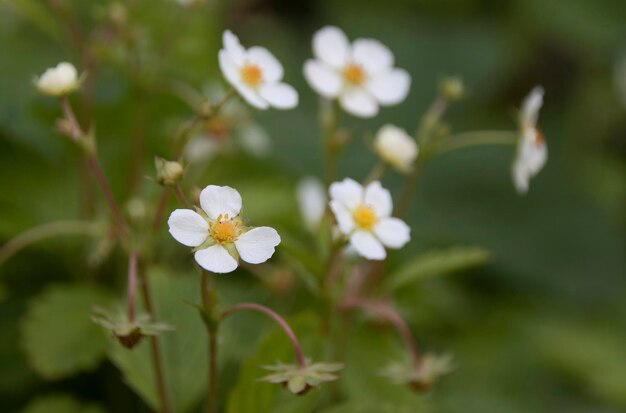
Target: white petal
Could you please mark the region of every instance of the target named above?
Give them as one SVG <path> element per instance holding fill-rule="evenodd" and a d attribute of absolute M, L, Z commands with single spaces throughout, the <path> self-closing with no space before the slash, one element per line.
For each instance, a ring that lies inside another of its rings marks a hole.
<path fill-rule="evenodd" d="M 364 201 L 365 204 L 372 207 L 376 213 L 377 218 L 389 217 L 391 214 L 393 206 L 391 194 L 387 189 L 383 188 L 379 181 L 374 181 L 365 188 Z"/>
<path fill-rule="evenodd" d="M 542 86 L 536 86 L 523 101 L 521 111 L 521 121 L 523 125 L 531 126 L 535 126 L 538 119 L 538 115 L 539 111 L 543 104 L 543 100 L 544 90 Z"/>
<path fill-rule="evenodd" d="M 394 105 L 403 101 L 408 94 L 410 88 L 411 80 L 410 76 L 404 69 L 393 69 L 388 71 L 384 71 L 373 77 L 368 83 L 368 89 L 376 98 L 381 105 Z"/>
<path fill-rule="evenodd" d="M 522 195 L 526 194 L 528 192 L 529 184 L 530 174 L 525 164 L 518 158 L 514 162 L 512 168 L 512 177 L 514 185 L 518 193 Z"/>
<path fill-rule="evenodd" d="M 196 247 L 202 244 L 208 236 L 208 232 L 209 226 L 206 220 L 202 216 L 191 210 L 185 209 L 176 209 L 171 214 L 168 220 L 169 231 L 173 238 L 182 244 L 191 247 Z"/>
<path fill-rule="evenodd" d="M 276 230 L 270 227 L 257 227 L 239 236 L 235 243 L 236 248 L 242 260 L 252 264 L 258 264 L 267 261 L 275 253 L 275 247 L 282 241 Z"/>
<path fill-rule="evenodd" d="M 239 66 L 243 64 L 245 56 L 245 50 L 242 45 L 241 45 L 237 36 L 233 34 L 230 30 L 226 30 L 223 34 L 223 42 L 224 48 L 233 62 Z"/>
<path fill-rule="evenodd" d="M 199 265 L 206 270 L 215 273 L 228 273 L 234 271 L 238 265 L 237 261 L 234 259 L 222 245 L 216 244 L 206 249 L 200 250 L 195 253 L 194 258 Z"/>
<path fill-rule="evenodd" d="M 410 239 L 410 228 L 405 222 L 397 218 L 384 218 L 374 228 L 374 233 L 384 245 L 390 248 L 397 249 L 402 248 Z"/>
<path fill-rule="evenodd" d="M 328 26 L 321 29 L 314 34 L 313 41 L 313 50 L 315 57 L 336 68 L 341 68 L 346 64 L 349 58 L 350 50 L 349 42 L 344 32 L 336 27 Z"/>
<path fill-rule="evenodd" d="M 284 83 L 268 83 L 263 85 L 259 89 L 259 93 L 262 98 L 267 101 L 270 105 L 279 109 L 291 109 L 297 106 L 298 102 L 298 94 L 292 86 Z"/>
<path fill-rule="evenodd" d="M 219 65 L 223 75 L 230 84 L 235 85 L 240 83 L 240 69 L 226 50 L 221 49 L 218 54 Z"/>
<path fill-rule="evenodd" d="M 329 189 L 331 199 L 339 202 L 350 210 L 362 204 L 364 199 L 363 194 L 363 187 L 356 181 L 350 178 L 346 178 L 342 181 L 332 183 Z"/>
<path fill-rule="evenodd" d="M 339 227 L 340 231 L 344 234 L 350 234 L 355 227 L 355 224 L 351 213 L 345 205 L 338 201 L 332 200 L 329 205 L 335 217 Z"/>
<path fill-rule="evenodd" d="M 297 200 L 301 214 L 306 225 L 309 230 L 314 231 L 318 229 L 325 212 L 326 206 L 326 197 L 324 185 L 318 179 L 311 177 L 307 177 L 299 182 L 296 189 Z"/>
<path fill-rule="evenodd" d="M 247 63 L 248 62 L 258 66 L 261 69 L 263 80 L 267 82 L 275 82 L 281 80 L 283 76 L 283 68 L 280 62 L 276 59 L 274 55 L 265 48 L 256 46 L 258 47 L 252 47 L 247 51 L 246 56 Z"/>
<path fill-rule="evenodd" d="M 242 98 L 255 108 L 259 109 L 264 110 L 269 108 L 269 103 L 259 96 L 259 94 L 253 89 L 239 81 L 239 82 L 233 85 Z"/>
<path fill-rule="evenodd" d="M 308 83 L 316 92 L 325 97 L 329 98 L 333 98 L 337 97 L 341 89 L 343 82 L 341 77 L 337 70 L 326 64 L 315 60 L 309 60 L 305 63 L 304 70 L 304 75 Z"/>
<path fill-rule="evenodd" d="M 374 75 L 386 69 L 390 69 L 393 65 L 394 59 L 392 52 L 387 47 L 377 40 L 371 39 L 358 39 L 353 42 L 352 58 L 356 62 L 363 66 L 369 75 Z"/>
<path fill-rule="evenodd" d="M 381 243 L 371 232 L 359 230 L 354 232 L 350 239 L 350 243 L 362 257 L 372 260 L 383 260 L 386 256 L 385 249 Z"/>
<path fill-rule="evenodd" d="M 378 112 L 378 104 L 372 95 L 365 90 L 360 88 L 351 88 L 344 92 L 339 99 L 341 105 L 344 110 L 356 116 L 366 118 L 375 116 Z"/>
<path fill-rule="evenodd" d="M 220 214 L 223 215 L 228 214 L 230 218 L 237 216 L 242 208 L 242 200 L 238 191 L 228 186 L 221 186 L 209 185 L 202 190 L 200 194 L 200 203 L 202 208 L 211 219 L 215 220 Z"/>

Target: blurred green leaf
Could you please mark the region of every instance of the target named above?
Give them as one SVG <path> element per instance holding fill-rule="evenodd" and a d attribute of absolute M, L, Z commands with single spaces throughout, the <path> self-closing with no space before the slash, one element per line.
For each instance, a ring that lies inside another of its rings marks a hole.
<path fill-rule="evenodd" d="M 407 286 L 409 284 L 435 276 L 443 275 L 477 266 L 483 264 L 489 260 L 490 256 L 489 251 L 481 247 L 468 247 L 453 247 L 443 250 L 434 250 L 419 255 L 401 266 L 393 272 L 387 278 L 387 285 L 392 290 Z"/>
<path fill-rule="evenodd" d="M 278 385 L 258 380 L 266 374 L 261 368 L 262 365 L 269 365 L 279 362 L 291 362 L 294 357 L 293 349 L 283 330 L 275 329 L 266 336 L 259 345 L 255 354 L 244 361 L 240 369 L 239 376 L 235 385 L 228 398 L 227 413 L 306 413 L 314 410 L 321 390 L 313 390 L 302 396 L 296 396 L 283 389 Z M 295 333 L 316 331 L 319 327 L 314 318 L 307 315 L 303 315 L 297 318 L 290 324 Z"/>
<path fill-rule="evenodd" d="M 41 1 L 30 0 L 8 0 L 6 3 L 10 6 L 14 7 L 21 15 L 24 19 L 28 21 L 47 35 L 56 40 L 61 39 L 61 33 L 58 25 L 54 17 Z"/>
<path fill-rule="evenodd" d="M 323 410 L 323 413 L 417 413 L 413 407 L 399 406 L 392 403 L 373 403 L 351 402 Z"/>
<path fill-rule="evenodd" d="M 48 396 L 39 397 L 28 404 L 27 407 L 22 410 L 21 413 L 104 413 L 105 411 L 99 406 L 92 404 L 84 404 L 67 395 L 46 395 Z"/>
<path fill-rule="evenodd" d="M 172 276 L 160 269 L 154 269 L 149 272 L 151 290 L 157 321 L 174 326 L 175 330 L 165 333 L 158 337 L 161 347 L 161 353 L 164 363 L 164 374 L 169 397 L 174 411 L 182 413 L 192 410 L 199 402 L 206 388 L 207 338 L 205 327 L 197 312 L 192 306 L 186 305 L 184 301 L 193 302 L 199 301 L 199 281 L 194 277 L 184 276 Z M 136 348 L 128 350 L 111 338 L 109 354 L 112 361 L 122 372 L 127 383 L 152 409 L 158 409 L 158 400 L 148 339 L 144 338 Z"/>
<path fill-rule="evenodd" d="M 94 287 L 80 286 L 55 286 L 47 289 L 31 301 L 30 307 L 22 320 L 21 341 L 31 366 L 43 377 L 49 379 L 61 379 L 82 371 L 92 370 L 101 362 L 105 355 L 107 339 L 101 328 L 90 320 L 91 307 L 95 305 L 106 306 L 110 303 L 110 297 L 106 292 Z"/>

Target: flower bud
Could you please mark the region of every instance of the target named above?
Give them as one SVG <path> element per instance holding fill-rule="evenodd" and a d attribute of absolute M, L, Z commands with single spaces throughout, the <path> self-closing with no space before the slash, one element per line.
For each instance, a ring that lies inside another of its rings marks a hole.
<path fill-rule="evenodd" d="M 440 94 L 449 101 L 456 101 L 462 98 L 464 94 L 465 90 L 464 86 L 463 81 L 460 77 L 446 77 L 439 83 Z"/>
<path fill-rule="evenodd" d="M 401 172 L 406 172 L 410 170 L 418 155 L 419 150 L 416 141 L 402 129 L 389 124 L 382 127 L 377 134 L 374 140 L 374 146 L 375 150 L 382 160 L 395 168 Z"/>
<path fill-rule="evenodd" d="M 184 171 L 183 167 L 180 163 L 173 161 L 168 161 L 164 159 L 159 157 L 155 157 L 156 177 L 158 183 L 164 186 L 173 186 L 177 184 L 182 178 Z"/>
<path fill-rule="evenodd" d="M 35 83 L 37 90 L 44 95 L 59 97 L 70 93 L 78 88 L 80 83 L 76 68 L 71 63 L 63 62 L 57 65 L 56 67 L 47 69 L 40 78 L 36 78 Z"/>

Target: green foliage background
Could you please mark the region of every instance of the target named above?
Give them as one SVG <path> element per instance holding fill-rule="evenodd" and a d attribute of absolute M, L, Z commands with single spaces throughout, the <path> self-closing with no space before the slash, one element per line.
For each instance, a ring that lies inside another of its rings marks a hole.
<path fill-rule="evenodd" d="M 243 268 L 218 280 L 225 305 L 254 298 L 294 317 L 303 335 L 316 317 L 304 280 L 291 273 L 288 293 L 278 286 L 279 271 L 310 241 L 295 210 L 294 186 L 300 176 L 322 173 L 316 97 L 305 83 L 300 68 L 309 55 L 312 32 L 327 23 L 341 26 L 352 37 L 378 37 L 394 51 L 398 66 L 408 69 L 413 79 L 410 95 L 402 105 L 384 110 L 377 118 L 365 121 L 343 116 L 342 123 L 356 132 L 340 161 L 340 176 L 364 177 L 376 160 L 363 141 L 387 121 L 412 130 L 436 93 L 437 80 L 450 73 L 463 77 L 469 90 L 467 98 L 452 107 L 447 118 L 454 131 L 514 128 L 514 108 L 535 83 L 546 87 L 546 99 L 540 122 L 549 144 L 550 160 L 523 198 L 514 193 L 508 169 L 514 148 L 482 148 L 456 152 L 436 159 L 425 170 L 409 214 L 413 240 L 387 262 L 395 300 L 423 348 L 454 353 L 457 369 L 424 397 L 386 382 L 377 371 L 402 352 L 393 332 L 381 336 L 381 326 L 360 323 L 348 345 L 348 366 L 339 384 L 343 400 L 326 413 L 411 412 L 519 412 L 552 411 L 603 413 L 626 411 L 626 270 L 624 229 L 626 222 L 626 110 L 614 80 L 615 63 L 626 55 L 626 3 L 620 0 L 519 0 L 363 1 L 215 0 L 187 9 L 167 0 L 135 0 L 124 2 L 133 34 L 124 41 L 112 35 L 109 1 L 4 0 L 0 5 L 0 237 L 3 243 L 26 229 L 51 221 L 108 216 L 103 204 L 73 145 L 52 129 L 60 110 L 54 100 L 38 96 L 32 85 L 33 76 L 65 59 L 90 72 L 85 97 L 72 99 L 81 119 L 95 118 L 100 156 L 117 198 L 127 203 L 133 187 L 152 206 L 159 194 L 159 187 L 142 176 L 153 174 L 152 156 L 168 156 L 177 126 L 193 112 L 163 85 L 178 79 L 200 90 L 211 80 L 222 79 L 216 62 L 223 29 L 232 28 L 245 44 L 266 46 L 285 64 L 286 80 L 301 92 L 297 110 L 253 113 L 270 134 L 273 148 L 270 158 L 259 160 L 235 153 L 220 155 L 206 166 L 196 183 L 230 185 L 241 190 L 250 222 L 273 225 L 289 240 L 271 265 L 254 274 Z M 154 404 L 150 372 L 141 358 L 146 342 L 131 357 L 77 312 L 88 302 L 123 300 L 126 260 L 118 249 L 98 262 L 106 248 L 88 236 L 64 236 L 30 246 L 0 266 L 0 410 L 35 412 L 148 411 Z M 199 411 L 205 379 L 203 347 L 206 337 L 196 311 L 182 300 L 200 301 L 191 257 L 160 228 L 155 281 L 159 315 L 179 328 L 165 335 L 171 391 L 177 393 L 177 412 Z M 269 322 L 243 314 L 225 325 L 221 360 L 222 407 L 228 412 L 281 412 L 320 412 L 327 389 L 298 399 L 253 380 L 263 374 L 252 366 L 291 356 Z M 83 328 L 90 339 L 62 353 L 54 347 L 76 331 Z M 403 178 L 388 172 L 383 183 L 397 192 Z M 320 354 L 318 342 L 304 345 L 309 355 Z M 145 147 L 132 149 L 133 136 L 142 135 Z M 77 192 L 82 186 L 88 195 L 81 201 Z M 487 265 L 466 269 L 490 257 Z"/>

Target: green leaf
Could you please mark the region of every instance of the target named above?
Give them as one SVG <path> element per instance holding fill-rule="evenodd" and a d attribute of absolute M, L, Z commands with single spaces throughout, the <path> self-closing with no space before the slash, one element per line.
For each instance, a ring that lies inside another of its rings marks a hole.
<path fill-rule="evenodd" d="M 389 275 L 387 279 L 387 284 L 389 289 L 394 290 L 415 282 L 423 280 L 430 277 L 443 275 L 477 266 L 483 264 L 489 260 L 490 256 L 489 251 L 481 247 L 476 247 L 469 246 L 465 247 L 453 247 L 443 250 L 435 250 L 424 253 L 409 261 Z"/>
<path fill-rule="evenodd" d="M 419 413 L 424 410 L 417 410 L 413 407 L 399 405 L 391 403 L 378 403 L 348 402 L 350 403 L 342 404 L 325 410 L 321 413 Z"/>
<path fill-rule="evenodd" d="M 52 286 L 33 299 L 21 325 L 21 342 L 31 365 L 42 377 L 49 379 L 61 379 L 80 372 L 94 369 L 104 359 L 107 343 L 106 333 L 90 319 L 91 308 L 95 305 L 106 306 L 111 302 L 107 293 L 97 288 L 84 286 Z"/>
<path fill-rule="evenodd" d="M 149 272 L 151 292 L 156 314 L 156 320 L 174 326 L 175 330 L 161 334 L 158 338 L 160 345 L 167 391 L 174 411 L 181 413 L 189 411 L 198 404 L 206 388 L 207 344 L 207 336 L 205 327 L 197 311 L 185 303 L 199 301 L 199 279 L 193 276 L 171 276 L 158 269 L 154 269 Z M 109 355 L 113 363 L 123 372 L 125 381 L 151 408 L 158 410 L 159 405 L 152 365 L 149 338 L 143 338 L 139 345 L 131 350 L 126 349 L 113 339 L 110 340 Z"/>
<path fill-rule="evenodd" d="M 105 411 L 99 406 L 92 404 L 85 404 L 81 403 L 70 396 L 64 395 L 46 395 L 48 396 L 39 397 L 30 402 L 20 413 L 104 413 Z"/>
<path fill-rule="evenodd" d="M 261 341 L 255 354 L 244 361 L 240 369 L 239 375 L 235 386 L 229 395 L 226 413 L 306 413 L 312 411 L 316 406 L 320 390 L 313 390 L 302 396 L 293 395 L 278 385 L 258 380 L 265 374 L 260 366 L 276 363 L 277 361 L 292 362 L 294 358 L 293 350 L 283 331 L 276 328 Z M 305 315 L 295 319 L 290 325 L 298 337 L 302 336 L 301 332 L 308 331 L 316 331 L 319 327 L 312 317 Z M 305 351 L 309 346 L 304 346 Z"/>

